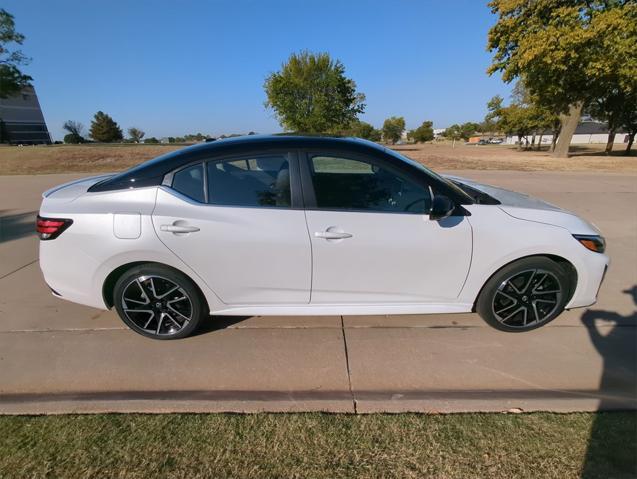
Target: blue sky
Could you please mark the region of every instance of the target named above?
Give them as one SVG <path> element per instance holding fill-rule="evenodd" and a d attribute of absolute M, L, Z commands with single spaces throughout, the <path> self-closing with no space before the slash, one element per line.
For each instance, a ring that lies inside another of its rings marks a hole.
<path fill-rule="evenodd" d="M 496 20 L 482 0 L 435 1 L 431 0 L 360 1 L 304 0 L 163 1 L 137 0 L 81 1 L 61 0 L 4 0 L 2 7 L 15 16 L 18 31 L 27 36 L 22 51 L 34 60 L 24 70 L 33 77 L 47 123 L 55 140 L 63 137 L 62 124 L 70 118 L 88 126 L 96 110 L 106 111 L 125 129 L 134 125 L 157 137 L 199 132 L 213 134 L 249 132 L 270 133 L 281 130 L 272 113 L 264 108 L 263 80 L 270 72 L 278 70 L 290 53 L 304 49 L 327 52 L 344 63 L 347 75 L 355 80 L 359 90 L 367 95 L 367 109 L 362 118 L 378 127 L 389 115 L 405 116 L 408 129 L 417 127 L 423 120 L 432 120 L 435 127 L 484 118 L 487 100 L 494 95 L 508 96 L 511 88 L 498 78 L 485 75 L 491 57 L 485 48 L 487 31 Z"/>

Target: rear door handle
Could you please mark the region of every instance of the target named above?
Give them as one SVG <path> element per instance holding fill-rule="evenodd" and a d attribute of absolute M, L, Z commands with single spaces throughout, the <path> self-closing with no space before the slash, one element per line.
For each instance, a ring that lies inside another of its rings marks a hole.
<path fill-rule="evenodd" d="M 342 239 L 351 238 L 352 236 L 353 235 L 345 232 L 329 231 L 328 229 L 327 231 L 321 232 L 315 232 L 314 235 L 315 237 L 325 239 Z"/>
<path fill-rule="evenodd" d="M 161 225 L 160 228 L 161 231 L 175 233 L 190 233 L 200 231 L 200 228 L 194 226 L 180 225 L 170 224 L 172 225 Z"/>

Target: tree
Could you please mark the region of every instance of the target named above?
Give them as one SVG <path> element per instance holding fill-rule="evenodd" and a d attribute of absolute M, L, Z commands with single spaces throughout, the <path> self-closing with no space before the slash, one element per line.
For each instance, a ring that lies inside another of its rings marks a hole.
<path fill-rule="evenodd" d="M 30 84 L 29 83 L 33 78 L 21 72 L 20 67 L 29 63 L 30 59 L 25 56 L 20 50 L 12 50 L 10 44 L 22 45 L 25 36 L 16 32 L 15 27 L 14 17 L 5 10 L 0 8 L 0 98 L 6 98 L 17 93 Z"/>
<path fill-rule="evenodd" d="M 345 68 L 341 62 L 332 60 L 327 53 L 313 53 L 303 51 L 291 55 L 280 71 L 271 74 L 265 79 L 264 87 L 267 98 L 266 107 L 273 109 L 281 126 L 287 130 L 311 133 L 327 133 L 349 128 L 365 109 L 364 94 L 357 92 L 355 82 L 345 76 Z"/>
<path fill-rule="evenodd" d="M 382 137 L 382 132 L 374 127 L 369 123 L 358 120 L 356 120 L 351 126 L 350 128 L 342 131 L 340 133 L 345 136 L 351 136 L 360 138 L 372 141 L 379 142 Z"/>
<path fill-rule="evenodd" d="M 85 141 L 83 134 L 84 127 L 82 123 L 70 120 L 69 120 L 64 123 L 63 128 L 64 130 L 68 131 L 68 134 L 64 136 L 64 143 L 75 144 L 84 143 Z"/>
<path fill-rule="evenodd" d="M 493 0 L 488 4 L 493 12 L 500 17 L 488 33 L 488 49 L 494 52 L 493 62 L 488 71 L 489 75 L 500 71 L 504 81 L 508 82 L 521 77 L 539 105 L 561 116 L 561 132 L 553 155 L 560 157 L 568 156 L 570 142 L 584 107 L 608 89 L 609 78 L 613 78 L 621 88 L 629 88 L 637 74 L 637 4 L 630 0 L 573 0 L 557 2 L 553 0 Z"/>
<path fill-rule="evenodd" d="M 430 141 L 434 139 L 433 122 L 429 121 L 424 121 L 421 126 L 411 131 L 409 137 L 416 142 L 423 142 Z"/>
<path fill-rule="evenodd" d="M 158 139 L 155 137 L 148 137 L 150 138 L 146 138 L 144 141 L 145 144 L 156 144 L 160 143 Z"/>
<path fill-rule="evenodd" d="M 131 139 L 134 143 L 140 143 L 140 142 L 145 135 L 145 132 L 138 128 L 134 127 L 130 127 L 128 130 L 128 134 Z"/>
<path fill-rule="evenodd" d="M 454 142 L 458 140 L 462 139 L 466 141 L 472 136 L 480 129 L 480 124 L 473 122 L 468 122 L 461 124 L 454 124 L 447 128 L 443 134 L 447 138 L 452 139 Z"/>
<path fill-rule="evenodd" d="M 109 142 L 122 141 L 123 135 L 121 128 L 118 125 L 109 115 L 102 112 L 103 111 L 98 111 L 95 115 L 90 127 L 90 135 L 95 141 L 108 143 Z"/>
<path fill-rule="evenodd" d="M 405 129 L 405 121 L 403 117 L 394 117 L 389 118 L 384 121 L 382 129 L 382 135 L 385 142 L 390 142 L 394 144 L 401 139 L 402 134 Z"/>

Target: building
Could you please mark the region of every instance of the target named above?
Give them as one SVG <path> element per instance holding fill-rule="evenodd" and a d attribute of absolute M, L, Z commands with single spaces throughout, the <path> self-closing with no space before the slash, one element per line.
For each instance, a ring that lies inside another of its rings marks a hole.
<path fill-rule="evenodd" d="M 602 122 L 592 121 L 581 121 L 577 127 L 571 141 L 571 144 L 606 144 L 608 140 L 608 128 L 606 124 Z M 626 143 L 628 140 L 628 134 L 621 128 L 616 132 L 615 143 Z M 553 133 L 548 130 L 542 133 L 541 144 L 551 144 L 553 139 Z M 517 144 L 518 140 L 518 136 L 507 136 L 505 144 Z M 528 136 L 528 142 L 531 143 L 532 135 Z M 536 142 L 540 140 L 538 135 L 536 135 Z"/>
<path fill-rule="evenodd" d="M 0 99 L 0 143 L 23 144 L 51 144 L 51 139 L 35 90 L 32 86 L 28 86 L 18 94 L 5 99 Z"/>

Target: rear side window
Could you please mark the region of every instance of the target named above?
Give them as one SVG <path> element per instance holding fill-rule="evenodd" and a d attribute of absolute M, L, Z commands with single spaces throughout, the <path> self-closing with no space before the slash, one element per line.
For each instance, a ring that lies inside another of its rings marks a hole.
<path fill-rule="evenodd" d="M 200 162 L 199 164 L 188 167 L 179 171 L 174 174 L 172 184 L 172 188 L 178 192 L 196 201 L 204 203 L 205 199 L 204 193 L 203 166 Z"/>
<path fill-rule="evenodd" d="M 251 158 L 215 161 L 207 163 L 208 203 L 218 205 L 253 207 L 272 207 L 287 208 L 291 206 L 290 171 L 288 159 L 283 155 L 275 155 Z"/>
<path fill-rule="evenodd" d="M 410 213 L 424 214 L 429 211 L 431 204 L 431 195 L 430 190 L 414 182 L 407 177 L 382 166 L 364 160 L 343 158 L 332 156 L 312 156 L 311 161 L 311 167 L 312 179 L 318 208 L 383 212 Z"/>

